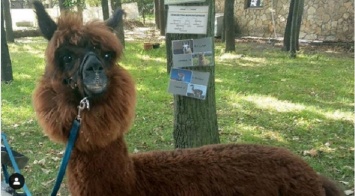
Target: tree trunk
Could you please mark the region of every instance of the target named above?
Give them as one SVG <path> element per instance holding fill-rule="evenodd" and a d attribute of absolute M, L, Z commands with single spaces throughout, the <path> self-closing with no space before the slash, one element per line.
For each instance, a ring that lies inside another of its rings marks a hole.
<path fill-rule="evenodd" d="M 103 15 L 103 20 L 105 20 L 109 18 L 109 11 L 108 0 L 101 0 L 101 3 Z"/>
<path fill-rule="evenodd" d="M 290 57 L 292 58 L 296 58 L 296 42 L 298 42 L 297 35 L 297 28 L 298 20 L 297 22 L 298 16 L 298 9 L 299 1 L 297 0 L 294 5 L 293 8 L 292 19 L 291 26 L 290 43 L 290 48 L 289 53 L 290 51 Z"/>
<path fill-rule="evenodd" d="M 12 21 L 10 9 L 10 4 L 9 0 L 2 0 L 3 4 L 4 11 L 4 15 L 6 28 L 6 34 L 7 42 L 13 43 L 14 41 L 14 34 L 12 26 Z M 1 35 L 6 35 L 4 34 L 3 34 Z"/>
<path fill-rule="evenodd" d="M 296 50 L 299 51 L 299 40 L 298 42 L 299 38 L 300 30 L 301 26 L 303 13 L 304 7 L 304 0 L 299 0 L 298 11 L 297 24 L 296 39 L 297 37 L 296 46 Z"/>
<path fill-rule="evenodd" d="M 165 11 L 166 11 L 164 3 L 164 0 L 159 0 L 159 20 L 160 26 L 159 24 L 160 28 L 160 33 L 163 37 L 165 35 L 166 25 L 166 16 L 165 18 L 166 14 Z"/>
<path fill-rule="evenodd" d="M 295 5 L 295 0 L 291 0 L 289 8 L 289 12 L 288 14 L 287 21 L 285 29 L 283 44 L 283 46 L 282 50 L 287 51 L 291 50 L 290 49 L 290 41 L 291 27 L 293 11 L 294 3 Z"/>
<path fill-rule="evenodd" d="M 285 51 L 289 51 L 292 58 L 296 57 L 296 50 L 299 50 L 299 36 L 301 25 L 304 6 L 304 0 L 291 0 L 290 4 L 288 17 L 284 35 L 284 39 L 283 43 L 284 45 L 282 49 Z"/>
<path fill-rule="evenodd" d="M 120 41 L 124 48 L 125 46 L 125 40 L 124 27 L 124 23 L 122 18 L 122 22 L 116 27 L 114 31 L 116 35 Z M 114 12 L 117 9 L 122 9 L 122 4 L 121 0 L 111 0 L 111 7 Z"/>
<path fill-rule="evenodd" d="M 208 72 L 210 73 L 209 83 L 207 89 L 206 100 L 201 100 L 183 96 L 174 95 L 174 126 L 173 135 L 175 142 L 175 148 L 184 148 L 195 147 L 210 144 L 218 143 L 220 142 L 219 138 L 215 98 L 215 66 L 197 66 L 195 67 L 189 67 L 190 70 Z M 167 62 L 167 69 L 169 73 L 172 66 L 172 40 L 193 39 L 205 37 L 213 37 L 214 33 L 214 19 L 215 11 L 214 0 L 206 0 L 206 3 L 192 4 L 187 5 L 209 5 L 209 15 L 207 29 L 207 35 L 176 34 L 167 33 L 166 36 Z M 212 51 L 214 51 L 214 43 L 212 43 Z M 212 57 L 214 60 L 214 52 Z"/>
<path fill-rule="evenodd" d="M 154 0 L 154 10 L 155 22 L 157 29 L 160 29 L 160 17 L 159 13 L 160 15 L 159 8 L 159 3 L 160 5 L 159 1 L 161 0 Z"/>
<path fill-rule="evenodd" d="M 70 7 L 66 2 L 66 0 L 58 0 L 60 11 L 61 12 L 65 11 L 70 9 Z"/>
<path fill-rule="evenodd" d="M 77 0 L 77 6 L 76 4 L 78 12 L 81 16 L 83 19 L 83 10 L 85 6 L 85 0 Z"/>
<path fill-rule="evenodd" d="M 1 36 L 1 81 L 8 82 L 12 81 L 13 79 L 12 69 L 11 60 L 9 52 L 7 43 L 6 36 Z M 1 34 L 4 35 L 5 35 L 4 22 L 3 9 L 5 9 L 5 7 L 3 6 L 1 6 Z"/>
<path fill-rule="evenodd" d="M 225 40 L 225 52 L 230 52 L 235 51 L 235 38 L 234 19 L 234 0 L 225 0 L 224 13 L 224 22 L 225 28 L 224 26 Z"/>

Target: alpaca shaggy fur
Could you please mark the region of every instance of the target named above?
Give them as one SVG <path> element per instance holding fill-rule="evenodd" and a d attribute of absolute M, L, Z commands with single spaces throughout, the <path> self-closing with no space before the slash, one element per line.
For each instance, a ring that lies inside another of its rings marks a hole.
<path fill-rule="evenodd" d="M 67 171 L 68 177 L 68 184 L 71 195 L 76 196 L 82 196 L 149 195 L 154 196 L 159 195 L 194 196 L 203 195 L 274 196 L 288 196 L 299 195 L 306 196 L 341 195 L 334 183 L 319 175 L 304 161 L 299 157 L 282 148 L 249 144 L 237 144 L 211 145 L 198 148 L 151 152 L 135 154 L 129 154 L 123 135 L 128 131 L 133 120 L 136 101 L 136 94 L 133 79 L 127 71 L 116 63 L 122 53 L 122 46 L 112 31 L 121 15 L 117 14 L 107 21 L 92 21 L 84 24 L 80 16 L 68 13 L 62 15 L 55 24 L 45 11 L 42 4 L 35 1 L 35 7 L 41 31 L 49 41 L 46 51 L 46 65 L 44 74 L 39 81 L 33 95 L 33 103 L 39 123 L 48 137 L 54 141 L 63 143 L 67 142 L 72 121 L 76 118 L 78 111 L 77 107 L 80 101 L 87 93 L 85 89 L 85 81 L 76 75 L 79 69 L 84 54 L 88 51 L 95 54 L 101 63 L 104 74 L 97 74 L 97 81 L 101 81 L 101 77 L 108 78 L 107 86 L 97 83 L 104 91 L 89 96 L 90 104 L 90 109 L 82 112 L 81 128 L 70 159 Z"/>

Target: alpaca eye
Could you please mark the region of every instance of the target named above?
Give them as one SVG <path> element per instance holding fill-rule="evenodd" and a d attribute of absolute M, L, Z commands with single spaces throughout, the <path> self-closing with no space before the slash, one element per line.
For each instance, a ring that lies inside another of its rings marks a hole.
<path fill-rule="evenodd" d="M 71 55 L 66 55 L 62 57 L 63 64 L 64 63 L 66 64 L 72 62 L 73 58 Z"/>
<path fill-rule="evenodd" d="M 106 52 L 105 54 L 104 52 L 103 58 L 108 61 L 112 59 L 112 53 L 110 52 Z"/>

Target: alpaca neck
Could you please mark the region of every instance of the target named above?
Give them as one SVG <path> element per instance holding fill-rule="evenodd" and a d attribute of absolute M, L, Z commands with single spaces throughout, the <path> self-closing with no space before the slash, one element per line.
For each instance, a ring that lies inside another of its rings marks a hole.
<path fill-rule="evenodd" d="M 130 195 L 135 182 L 135 175 L 133 167 L 133 163 L 128 154 L 127 147 L 122 137 L 117 139 L 117 140 L 110 143 L 110 144 L 103 148 L 88 152 L 82 152 L 77 149 L 74 149 L 69 163 L 68 172 L 68 176 L 71 192 L 81 193 L 79 195 L 114 195 L 110 193 L 121 195 Z"/>

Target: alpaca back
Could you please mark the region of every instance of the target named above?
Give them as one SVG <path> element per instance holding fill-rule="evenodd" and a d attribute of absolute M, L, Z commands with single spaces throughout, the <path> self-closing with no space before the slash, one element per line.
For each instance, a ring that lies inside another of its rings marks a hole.
<path fill-rule="evenodd" d="M 174 151 L 156 152 L 151 152 L 132 155 L 135 171 L 136 169 L 137 189 L 144 191 L 146 195 L 255 195 L 262 196 L 295 195 L 312 196 L 317 195 L 321 196 L 324 193 L 321 182 L 316 172 L 310 167 L 303 160 L 284 149 L 265 146 L 245 144 L 232 144 L 228 145 L 212 145 L 199 148 L 189 149 L 179 149 Z"/>

